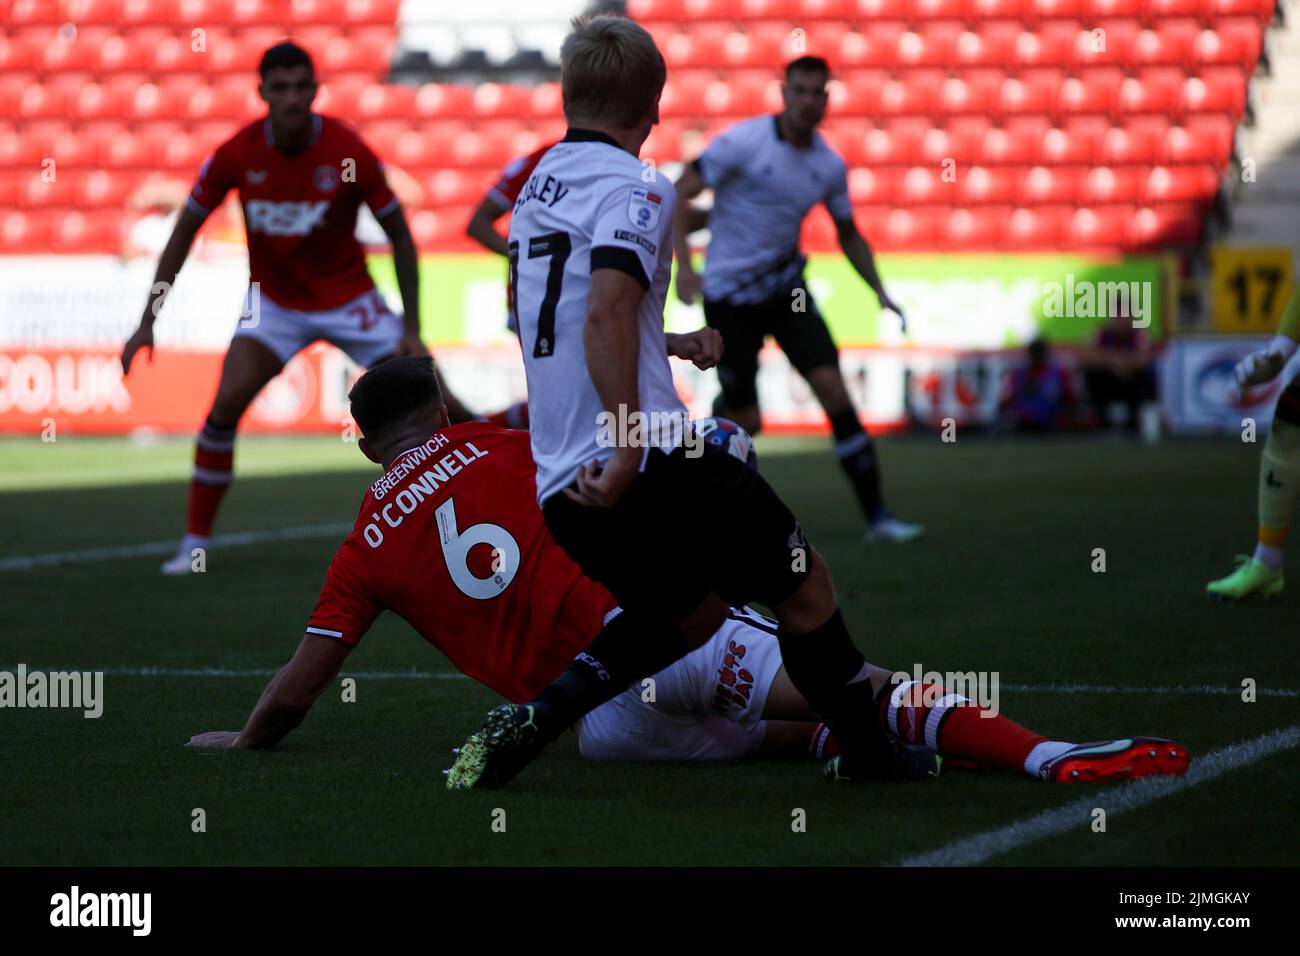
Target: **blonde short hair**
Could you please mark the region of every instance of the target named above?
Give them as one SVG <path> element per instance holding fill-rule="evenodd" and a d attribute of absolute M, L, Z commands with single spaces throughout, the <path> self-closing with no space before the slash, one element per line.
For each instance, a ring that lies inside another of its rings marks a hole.
<path fill-rule="evenodd" d="M 565 116 L 570 122 L 583 121 L 630 128 L 650 114 L 666 80 L 666 65 L 650 34 L 637 23 L 616 15 L 599 15 L 594 17 L 580 17 L 572 21 L 573 30 L 564 41 L 561 50 L 561 82 Z"/>

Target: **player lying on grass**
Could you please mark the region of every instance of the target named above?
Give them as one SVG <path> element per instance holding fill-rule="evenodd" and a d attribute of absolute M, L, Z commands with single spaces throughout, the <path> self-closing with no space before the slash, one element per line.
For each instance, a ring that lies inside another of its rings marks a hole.
<path fill-rule="evenodd" d="M 1271 427 L 1263 448 L 1258 482 L 1258 540 L 1253 556 L 1241 558 L 1238 568 L 1231 574 L 1206 585 L 1207 592 L 1218 599 L 1239 600 L 1253 597 L 1270 598 L 1280 596 L 1284 587 L 1283 564 L 1284 544 L 1294 517 L 1296 497 L 1300 490 L 1300 377 L 1296 377 L 1284 388 L 1278 399 Z M 1265 384 L 1280 375 L 1300 343 L 1300 294 L 1293 294 L 1287 305 L 1277 334 L 1265 349 L 1251 353 L 1236 368 L 1237 383 L 1243 389 Z"/>
<path fill-rule="evenodd" d="M 420 338 L 418 255 L 400 203 L 388 185 L 382 164 L 365 142 L 346 124 L 310 110 L 318 88 L 311 58 L 301 47 L 285 41 L 268 49 L 260 60 L 260 93 L 268 114 L 238 131 L 206 160 L 162 254 L 140 325 L 124 345 L 121 360 L 125 376 L 140 349 L 153 351 L 153 325 L 201 227 L 232 189 L 238 191 L 247 235 L 251 284 L 240 321 L 224 360 L 217 392 L 197 439 L 185 534 L 174 557 L 161 567 L 165 574 L 188 574 L 194 548 L 205 548 L 220 504 L 233 476 L 233 453 L 238 422 L 260 392 L 297 353 L 319 338 L 331 342 L 364 368 L 390 356 L 428 354 Z M 368 205 L 390 240 L 405 314 L 395 315 L 374 287 L 361 246 L 354 235 L 361 203 Z M 449 394 L 453 418 L 466 421 L 471 415 Z"/>
<path fill-rule="evenodd" d="M 356 525 L 333 560 L 304 637 L 294 657 L 269 683 L 242 731 L 199 734 L 191 746 L 259 748 L 274 746 L 300 723 L 317 697 L 332 684 L 343 662 L 383 609 L 397 613 L 467 675 L 516 703 L 531 699 L 568 666 L 619 609 L 606 588 L 587 578 L 549 535 L 533 496 L 535 473 L 527 434 L 480 422 L 451 426 L 429 360 L 406 358 L 387 361 L 364 375 L 351 392 L 352 412 L 364 435 L 360 450 L 386 470 L 363 500 Z M 838 747 L 784 671 L 774 622 L 746 608 L 735 608 L 707 644 L 589 713 L 577 723 L 581 753 L 590 758 L 634 760 L 739 760 L 749 756 L 804 754 L 833 759 Z M 1068 782 L 1183 772 L 1187 765 L 1187 750 L 1166 740 L 1139 738 L 1080 745 L 1048 739 L 943 689 L 911 681 L 889 688 L 890 671 L 871 668 L 880 721 L 899 739 L 972 763 Z M 706 331 L 669 344 L 697 357 L 713 346 Z M 707 445 L 706 454 L 728 454 L 728 445 Z"/>

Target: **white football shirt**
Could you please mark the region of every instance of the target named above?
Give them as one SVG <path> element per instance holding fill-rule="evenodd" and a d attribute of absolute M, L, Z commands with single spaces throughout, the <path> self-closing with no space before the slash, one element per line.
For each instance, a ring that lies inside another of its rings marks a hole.
<path fill-rule="evenodd" d="M 695 162 L 702 179 L 714 192 L 714 203 L 709 216 L 710 239 L 702 281 L 704 298 L 751 305 L 790 288 L 800 277 L 805 261 L 799 249 L 800 229 L 806 214 L 819 202 L 824 202 L 835 220 L 852 219 L 845 161 L 815 132 L 810 148 L 798 148 L 782 138 L 775 116 L 763 115 L 734 125 L 715 138 Z"/>
<path fill-rule="evenodd" d="M 509 231 L 512 294 L 526 369 L 532 451 L 536 466 L 539 503 L 573 482 L 580 465 L 613 457 L 614 446 L 603 447 L 597 440 L 604 407 L 589 374 L 583 341 L 592 270 L 613 267 L 631 275 L 647 289 L 639 308 L 638 398 L 642 414 L 685 421 L 686 411 L 674 388 L 663 326 L 663 309 L 670 276 L 675 191 L 672 184 L 604 134 L 575 128 L 543 156 L 514 203 Z M 643 434 L 648 447 L 671 445 L 672 429 L 661 429 Z"/>

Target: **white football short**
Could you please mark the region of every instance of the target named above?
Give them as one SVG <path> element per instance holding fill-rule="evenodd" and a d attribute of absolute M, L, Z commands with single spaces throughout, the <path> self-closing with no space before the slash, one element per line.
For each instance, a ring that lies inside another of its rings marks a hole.
<path fill-rule="evenodd" d="M 403 320 L 391 311 L 377 290 L 371 289 L 338 308 L 319 311 L 306 311 L 287 308 L 275 303 L 263 291 L 255 296 L 251 287 L 246 295 L 242 314 L 235 332 L 235 337 L 251 337 L 266 345 L 285 365 L 299 352 L 315 341 L 324 339 L 339 348 L 361 367 L 368 368 L 381 359 L 395 353 L 403 333 Z"/>
<path fill-rule="evenodd" d="M 763 741 L 765 724 L 761 716 L 772 684 L 782 664 L 774 622 L 747 608 L 737 608 L 706 644 L 648 679 L 651 683 L 640 682 L 586 716 L 578 726 L 580 751 L 584 757 L 596 760 L 653 761 L 739 761 L 754 753 Z"/>

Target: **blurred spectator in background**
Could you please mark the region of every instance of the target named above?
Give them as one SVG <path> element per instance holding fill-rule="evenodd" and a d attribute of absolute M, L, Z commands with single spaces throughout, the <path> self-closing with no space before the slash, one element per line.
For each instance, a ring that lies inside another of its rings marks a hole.
<path fill-rule="evenodd" d="M 1011 427 L 1023 432 L 1045 432 L 1067 427 L 1074 423 L 1077 398 L 1070 371 L 1052 357 L 1046 340 L 1040 337 L 1030 343 L 1026 350 L 1027 362 L 1011 372 L 1002 401 L 1002 410 Z"/>
<path fill-rule="evenodd" d="M 1098 332 L 1090 348 L 1081 355 L 1081 363 L 1089 394 L 1101 426 L 1106 427 L 1121 424 L 1134 431 L 1138 429 L 1143 414 L 1154 409 L 1156 394 L 1154 359 L 1152 343 L 1145 330 L 1136 328 L 1128 316 L 1121 310 Z"/>

